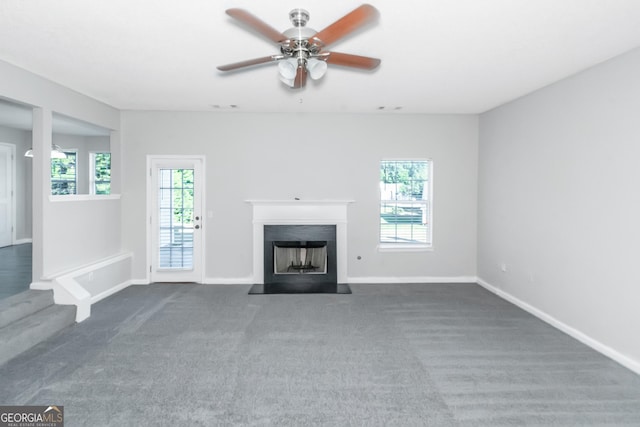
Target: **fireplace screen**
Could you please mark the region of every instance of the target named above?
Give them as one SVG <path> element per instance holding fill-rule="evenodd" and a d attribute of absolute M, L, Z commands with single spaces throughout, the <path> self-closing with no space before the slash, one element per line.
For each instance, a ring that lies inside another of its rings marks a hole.
<path fill-rule="evenodd" d="M 274 242 L 274 274 L 327 274 L 327 241 L 309 241 L 303 242 L 287 241 L 281 242 Z"/>

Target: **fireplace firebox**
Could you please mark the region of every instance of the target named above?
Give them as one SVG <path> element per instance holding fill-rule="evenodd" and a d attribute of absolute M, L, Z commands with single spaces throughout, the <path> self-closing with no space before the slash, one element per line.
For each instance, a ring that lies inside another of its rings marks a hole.
<path fill-rule="evenodd" d="M 338 293 L 336 261 L 336 225 L 264 225 L 264 293 Z"/>

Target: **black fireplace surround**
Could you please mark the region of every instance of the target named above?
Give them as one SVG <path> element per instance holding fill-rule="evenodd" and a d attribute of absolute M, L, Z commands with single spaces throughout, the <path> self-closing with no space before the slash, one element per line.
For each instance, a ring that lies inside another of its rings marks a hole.
<path fill-rule="evenodd" d="M 336 225 L 264 225 L 264 284 L 262 293 L 266 294 L 273 293 L 338 293 L 336 243 Z M 286 274 L 278 274 L 275 270 L 275 258 L 276 247 L 293 248 L 303 248 L 307 250 L 324 247 L 326 248 L 326 267 L 319 271 L 311 265 L 307 267 L 293 263 Z"/>

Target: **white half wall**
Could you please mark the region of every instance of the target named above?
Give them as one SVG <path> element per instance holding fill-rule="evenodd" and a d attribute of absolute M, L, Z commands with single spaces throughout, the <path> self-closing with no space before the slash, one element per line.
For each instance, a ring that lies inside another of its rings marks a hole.
<path fill-rule="evenodd" d="M 109 198 L 86 200 L 78 200 L 68 199 L 64 196 L 51 197 L 49 202 L 47 223 L 52 225 L 45 230 L 44 241 L 46 249 L 43 270 L 43 278 L 55 277 L 62 271 L 68 271 L 121 253 L 120 229 L 121 221 L 120 200 L 116 198 Z"/>
<path fill-rule="evenodd" d="M 618 353 L 618 360 L 632 361 L 626 364 L 640 372 L 640 290 L 637 265 L 640 258 L 640 168 L 638 164 L 640 151 L 640 48 L 482 115 L 480 121 L 478 240 L 478 274 L 483 282 L 571 330 Z"/>
<path fill-rule="evenodd" d="M 207 161 L 206 207 L 209 211 L 204 219 L 206 253 L 205 274 L 209 282 L 217 282 L 219 278 L 243 282 L 253 274 L 252 246 L 253 242 L 252 207 L 246 200 L 321 200 L 330 199 L 353 200 L 348 209 L 348 278 L 361 277 L 383 279 L 423 277 L 474 277 L 476 272 L 477 146 L 478 142 L 477 115 L 442 115 L 272 114 L 185 112 L 122 112 L 123 181 L 126 185 L 122 193 L 124 249 L 134 253 L 134 281 L 147 279 L 145 225 L 146 156 L 178 154 L 206 155 Z M 377 251 L 379 219 L 379 163 L 381 159 L 426 158 L 434 160 L 434 250 L 424 252 L 381 252 Z"/>

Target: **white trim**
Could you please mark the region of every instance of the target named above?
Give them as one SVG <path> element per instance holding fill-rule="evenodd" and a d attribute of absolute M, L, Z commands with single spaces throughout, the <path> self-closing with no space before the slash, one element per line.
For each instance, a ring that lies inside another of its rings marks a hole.
<path fill-rule="evenodd" d="M 206 184 L 207 178 L 206 159 L 206 155 L 160 155 L 148 154 L 146 157 L 146 216 L 145 220 L 146 226 L 146 237 L 147 241 L 146 250 L 146 263 L 145 268 L 146 280 L 147 284 L 152 282 L 152 274 L 151 269 L 154 264 L 154 230 L 151 221 L 152 216 L 157 218 L 157 208 L 154 204 L 154 199 L 156 192 L 154 178 L 151 174 L 152 169 L 160 163 L 164 162 L 171 163 L 189 162 L 194 164 L 194 169 L 197 170 L 196 163 L 200 162 L 199 178 L 197 183 L 200 187 L 200 229 L 202 230 L 200 240 L 199 278 L 194 283 L 202 283 L 206 274 L 206 233 L 207 227 L 206 194 Z M 194 266 L 196 261 L 194 257 Z"/>
<path fill-rule="evenodd" d="M 22 239 L 19 239 L 14 242 L 14 245 L 19 245 L 23 244 L 32 243 L 32 238 L 26 238 Z"/>
<path fill-rule="evenodd" d="M 91 307 L 91 297 L 90 293 L 71 278 L 67 277 L 62 277 L 50 282 L 35 282 L 30 285 L 30 289 L 39 290 L 53 290 L 54 294 L 54 300 L 55 304 L 66 305 L 76 305 L 76 315 L 75 322 L 81 322 L 90 317 Z"/>
<path fill-rule="evenodd" d="M 141 285 L 139 286 L 145 285 L 149 285 L 150 283 L 151 282 L 147 279 L 133 279 L 129 282 L 131 282 L 131 285 L 137 285 L 135 286 Z"/>
<path fill-rule="evenodd" d="M 115 200 L 119 200 L 122 196 L 119 194 L 99 195 L 83 194 L 71 194 L 67 195 L 49 195 L 49 202 L 65 202 L 88 201 L 96 201 Z"/>
<path fill-rule="evenodd" d="M 524 310 L 554 327 L 611 359 L 634 372 L 640 375 L 640 362 L 622 354 L 616 350 L 594 339 L 582 332 L 562 322 L 543 311 L 494 286 L 479 277 L 477 283 L 484 288 L 500 297 Z"/>
<path fill-rule="evenodd" d="M 206 278 L 202 284 L 209 285 L 252 285 L 255 283 L 253 277 L 249 276 L 244 278 Z"/>
<path fill-rule="evenodd" d="M 338 283 L 347 283 L 347 206 L 354 201 L 352 200 L 248 200 L 246 202 L 253 204 L 253 278 L 252 283 L 259 284 L 264 284 L 264 226 L 284 224 L 336 225 L 336 252 L 337 266 L 336 271 Z"/>
<path fill-rule="evenodd" d="M 12 218 L 12 240 L 16 245 L 17 221 L 17 205 L 16 201 L 17 193 L 17 160 L 16 145 L 10 143 L 12 151 L 12 184 L 11 188 Z"/>
<path fill-rule="evenodd" d="M 100 151 L 88 151 L 89 157 L 89 195 L 96 195 L 96 190 L 95 185 L 96 179 L 95 172 L 96 154 L 109 154 L 110 158 L 110 164 L 112 164 L 111 152 L 109 151 L 100 150 Z M 109 182 L 111 186 L 111 178 Z"/>
<path fill-rule="evenodd" d="M 7 148 L 10 153 L 11 159 L 10 158 L 11 169 L 10 198 L 10 211 L 11 219 L 10 223 L 11 229 L 10 237 L 11 245 L 16 245 L 17 219 L 17 205 L 16 201 L 17 191 L 16 192 L 17 178 L 16 169 L 17 169 L 16 146 L 15 144 L 11 143 L 0 142 L 1 145 Z"/>
<path fill-rule="evenodd" d="M 342 200 L 338 199 L 325 199 L 317 200 L 313 199 L 305 200 L 263 200 L 250 199 L 244 201 L 257 206 L 263 205 L 270 206 L 288 206 L 292 204 L 299 205 L 343 205 L 353 203 L 355 202 L 355 200 L 349 199 Z"/>
<path fill-rule="evenodd" d="M 393 162 L 409 162 L 413 161 L 420 162 L 428 162 L 429 166 L 428 188 L 429 194 L 429 199 L 422 199 L 427 206 L 429 217 L 429 233 L 427 237 L 428 243 L 420 243 L 421 247 L 433 248 L 434 212 L 434 187 L 433 183 L 434 175 L 434 162 L 433 158 L 381 158 L 378 163 L 378 168 L 384 161 Z M 380 249 L 380 246 L 387 245 L 397 245 L 400 251 L 404 250 L 404 244 L 400 243 L 396 244 L 392 243 L 379 243 L 378 250 L 381 252 L 387 251 L 387 249 Z M 378 193 L 379 197 L 378 204 L 378 214 L 380 214 L 381 203 L 383 202 L 380 186 L 381 181 L 378 178 Z M 378 228 L 378 241 L 381 237 L 381 230 L 379 225 Z M 393 202 L 393 200 L 388 200 L 389 202 Z M 393 249 L 389 249 L 391 252 Z"/>
<path fill-rule="evenodd" d="M 59 271 L 41 278 L 41 280 L 49 281 L 59 277 L 68 275 L 77 276 L 85 274 L 105 267 L 111 264 L 122 261 L 133 256 L 133 252 L 127 252 L 105 258 L 99 261 L 81 266 Z"/>
<path fill-rule="evenodd" d="M 86 194 L 77 194 L 78 188 L 78 179 L 79 181 L 78 172 L 78 164 L 79 160 L 78 156 L 79 148 L 65 148 L 59 147 L 61 152 L 65 153 L 65 157 L 61 159 L 49 157 L 49 162 L 56 160 L 65 160 L 67 153 L 73 153 L 75 157 L 75 165 L 74 182 L 76 194 L 51 195 L 51 183 L 53 179 L 51 175 L 51 167 L 48 172 L 50 180 L 48 192 L 49 196 L 49 200 L 52 201 L 51 197 L 57 197 L 61 196 L 66 197 L 70 196 L 75 197 L 79 196 L 83 196 Z M 53 150 L 53 145 L 52 146 L 52 152 Z M 53 115 L 55 116 L 55 112 Z M 54 145 L 55 143 L 52 141 Z"/>
<path fill-rule="evenodd" d="M 347 283 L 352 284 L 416 284 L 423 283 L 427 284 L 440 283 L 464 283 L 477 284 L 477 276 L 425 276 L 423 277 L 349 277 Z"/>
<path fill-rule="evenodd" d="M 91 297 L 90 293 L 69 276 L 65 276 L 52 281 L 40 282 L 32 282 L 29 289 L 38 290 L 53 290 L 54 294 L 54 300 L 55 304 L 66 305 L 76 305 L 76 316 L 75 321 L 80 322 L 90 317 L 91 305 Z"/>
<path fill-rule="evenodd" d="M 434 251 L 433 246 L 424 244 L 393 243 L 380 243 L 377 247 L 378 252 L 430 252 Z"/>
<path fill-rule="evenodd" d="M 35 282 L 30 285 L 31 289 L 41 290 L 52 289 L 54 292 L 54 300 L 55 304 L 72 305 L 76 305 L 76 322 L 80 322 L 88 318 L 91 313 L 91 305 L 131 285 L 133 281 L 129 280 L 109 288 L 94 296 L 75 279 L 82 275 L 99 270 L 113 264 L 129 259 L 133 259 L 133 253 L 129 252 L 106 258 L 98 262 L 71 270 L 67 270 L 58 273 L 54 276 L 50 275 L 44 278 L 39 282 Z"/>
<path fill-rule="evenodd" d="M 128 280 L 124 282 L 106 290 L 94 296 L 92 296 L 90 300 L 91 304 L 97 303 L 103 299 L 108 297 L 132 285 L 132 280 Z"/>

